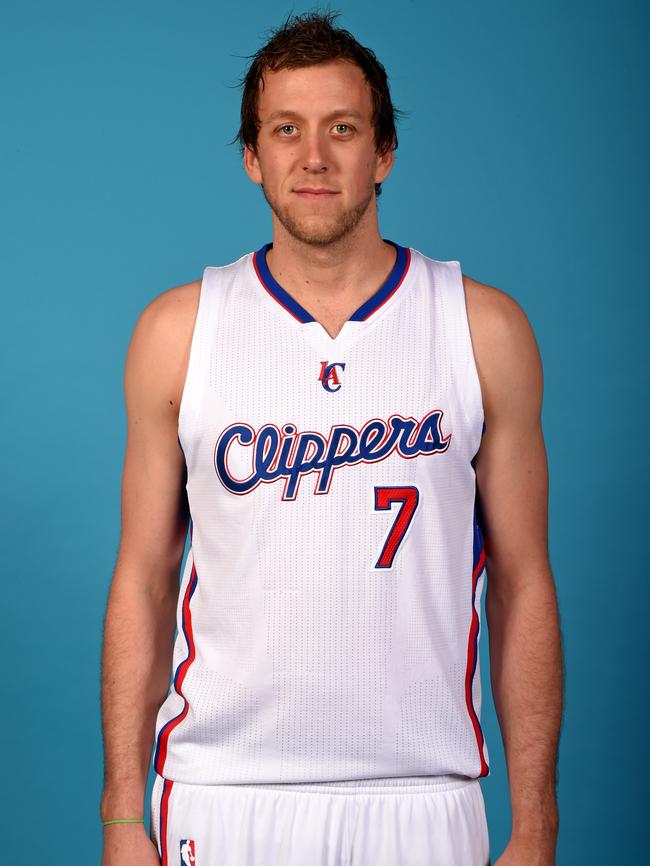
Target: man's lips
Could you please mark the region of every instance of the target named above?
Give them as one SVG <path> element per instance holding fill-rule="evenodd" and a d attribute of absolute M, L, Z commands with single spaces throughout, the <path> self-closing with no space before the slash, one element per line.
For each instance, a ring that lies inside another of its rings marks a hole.
<path fill-rule="evenodd" d="M 300 188 L 293 191 L 302 197 L 310 199 L 325 198 L 338 194 L 337 191 L 324 188 Z"/>

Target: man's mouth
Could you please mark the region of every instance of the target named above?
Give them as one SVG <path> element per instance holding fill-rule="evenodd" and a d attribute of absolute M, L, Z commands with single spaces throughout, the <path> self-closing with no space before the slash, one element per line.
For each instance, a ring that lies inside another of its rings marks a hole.
<path fill-rule="evenodd" d="M 295 193 L 305 198 L 311 199 L 326 198 L 338 194 L 337 191 L 325 188 L 312 188 L 306 187 L 294 190 Z"/>

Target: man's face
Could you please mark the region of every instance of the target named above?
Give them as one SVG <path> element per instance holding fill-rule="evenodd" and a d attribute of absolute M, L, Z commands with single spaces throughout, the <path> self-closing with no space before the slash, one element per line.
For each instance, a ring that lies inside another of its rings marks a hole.
<path fill-rule="evenodd" d="M 276 217 L 290 235 L 303 242 L 319 246 L 330 244 L 344 237 L 361 221 L 374 199 L 374 184 L 386 178 L 393 164 L 392 150 L 380 157 L 375 150 L 371 91 L 359 67 L 346 61 L 338 60 L 304 68 L 265 73 L 259 100 L 260 127 L 256 154 L 247 146 L 244 156 L 244 164 L 249 177 L 262 186 L 265 197 Z"/>

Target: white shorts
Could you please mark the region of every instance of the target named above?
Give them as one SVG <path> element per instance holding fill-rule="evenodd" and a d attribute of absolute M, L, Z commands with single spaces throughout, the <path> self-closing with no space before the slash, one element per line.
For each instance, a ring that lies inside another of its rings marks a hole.
<path fill-rule="evenodd" d="M 426 866 L 489 866 L 489 837 L 483 797 L 479 779 L 432 783 L 431 776 L 309 784 L 195 785 L 168 781 L 156 774 L 151 799 L 151 839 L 157 846 L 162 866 Z"/>

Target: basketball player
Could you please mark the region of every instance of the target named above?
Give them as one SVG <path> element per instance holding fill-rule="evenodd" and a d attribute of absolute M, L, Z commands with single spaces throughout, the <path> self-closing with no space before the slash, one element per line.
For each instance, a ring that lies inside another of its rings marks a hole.
<path fill-rule="evenodd" d="M 104 866 L 254 866 L 367 866 L 487 866 L 491 856 L 480 782 L 491 770 L 482 726 L 479 651 L 481 596 L 486 575 L 492 686 L 507 757 L 513 818 L 511 839 L 497 866 L 553 866 L 558 828 L 554 770 L 561 717 L 562 665 L 555 589 L 547 553 L 547 466 L 540 422 L 542 371 L 535 339 L 523 310 L 509 295 L 463 275 L 458 261 L 438 259 L 378 232 L 377 196 L 391 172 L 397 140 L 386 75 L 375 55 L 334 24 L 330 14 L 288 18 L 254 59 L 245 80 L 240 135 L 248 178 L 261 186 L 272 215 L 272 238 L 230 264 L 206 267 L 200 279 L 162 293 L 142 312 L 132 336 L 125 371 L 128 434 L 123 481 L 123 524 L 119 557 L 108 601 L 103 658 L 103 710 L 106 768 L 103 798 Z M 148 760 L 156 773 L 150 808 L 150 839 L 142 824 Z M 179 569 L 188 527 L 192 545 L 178 586 Z"/>

